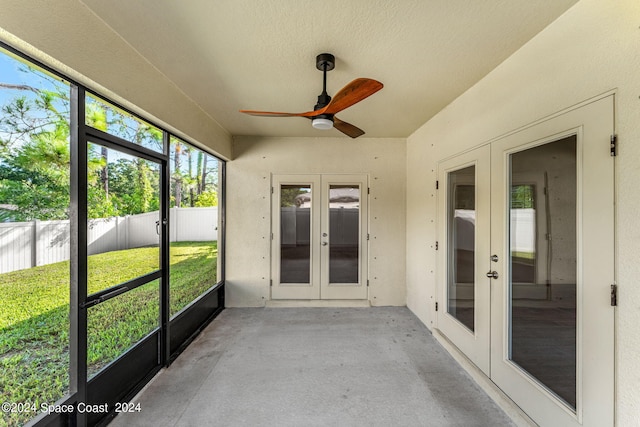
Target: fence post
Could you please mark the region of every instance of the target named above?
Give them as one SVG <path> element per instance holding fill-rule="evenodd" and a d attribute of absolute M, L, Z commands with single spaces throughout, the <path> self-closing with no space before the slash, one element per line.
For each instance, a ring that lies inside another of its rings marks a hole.
<path fill-rule="evenodd" d="M 129 249 L 129 240 L 130 232 L 129 234 L 130 226 L 130 215 L 125 215 L 124 219 L 125 221 L 125 248 L 123 249 Z"/>
<path fill-rule="evenodd" d="M 174 241 L 176 242 L 181 241 L 179 238 L 179 225 L 180 221 L 179 220 L 179 215 L 180 209 L 177 205 L 174 209 L 175 218 L 174 227 L 174 233 L 175 231 L 174 237 Z"/>
<path fill-rule="evenodd" d="M 32 222 L 31 249 L 31 267 L 34 267 L 38 265 L 38 246 L 39 232 L 40 221 L 36 219 Z"/>
<path fill-rule="evenodd" d="M 120 232 L 119 227 L 120 220 L 119 216 L 115 216 L 115 228 L 116 242 L 116 246 L 115 250 L 121 250 L 120 236 Z"/>

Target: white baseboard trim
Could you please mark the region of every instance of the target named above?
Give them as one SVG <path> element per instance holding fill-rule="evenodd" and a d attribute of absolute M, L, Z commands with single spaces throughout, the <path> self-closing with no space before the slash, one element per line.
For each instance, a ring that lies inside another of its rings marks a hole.
<path fill-rule="evenodd" d="M 370 307 L 371 305 L 368 300 L 270 300 L 265 302 L 265 307 L 270 308 L 282 308 L 305 307 L 327 307 L 331 308 L 333 307 L 337 308 L 356 307 L 354 308 L 363 307 Z"/>

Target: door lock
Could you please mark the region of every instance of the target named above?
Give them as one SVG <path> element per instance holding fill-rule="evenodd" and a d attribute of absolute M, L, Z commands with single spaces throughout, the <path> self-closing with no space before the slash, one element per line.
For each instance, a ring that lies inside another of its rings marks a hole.
<path fill-rule="evenodd" d="M 498 255 L 495 254 L 491 256 L 491 261 L 494 262 L 498 262 L 499 258 L 498 259 Z"/>
<path fill-rule="evenodd" d="M 499 276 L 497 271 L 491 271 L 485 274 L 489 278 L 498 279 Z"/>

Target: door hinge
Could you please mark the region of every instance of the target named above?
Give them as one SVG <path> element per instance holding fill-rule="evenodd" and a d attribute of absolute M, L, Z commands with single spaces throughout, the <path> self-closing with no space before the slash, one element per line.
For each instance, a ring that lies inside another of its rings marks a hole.
<path fill-rule="evenodd" d="M 435 302 L 435 311 L 438 311 L 438 302 Z"/>
<path fill-rule="evenodd" d="M 368 186 L 367 190 L 367 194 L 370 194 L 370 189 Z"/>
<path fill-rule="evenodd" d="M 271 194 L 274 194 L 274 188 L 272 185 L 271 190 Z"/>
<path fill-rule="evenodd" d="M 613 134 L 612 136 L 611 134 L 610 145 L 610 155 L 613 157 L 617 156 L 617 135 Z"/>
<path fill-rule="evenodd" d="M 371 234 L 367 233 L 367 240 L 370 240 L 370 235 Z"/>
<path fill-rule="evenodd" d="M 270 287 L 274 286 L 273 285 L 273 281 L 274 280 L 270 279 Z"/>
<path fill-rule="evenodd" d="M 437 179 L 436 184 L 436 189 L 439 189 L 439 182 Z"/>
<path fill-rule="evenodd" d="M 367 287 L 369 287 L 369 279 L 367 279 Z"/>
<path fill-rule="evenodd" d="M 610 302 L 611 306 L 617 306 L 617 285 L 613 284 L 611 286 L 611 294 L 610 298 L 611 298 Z"/>
<path fill-rule="evenodd" d="M 274 238 L 274 234 L 272 232 L 271 234 L 271 240 L 275 239 Z"/>
<path fill-rule="evenodd" d="M 438 250 L 439 248 L 439 243 L 437 240 L 435 243 L 435 250 Z"/>

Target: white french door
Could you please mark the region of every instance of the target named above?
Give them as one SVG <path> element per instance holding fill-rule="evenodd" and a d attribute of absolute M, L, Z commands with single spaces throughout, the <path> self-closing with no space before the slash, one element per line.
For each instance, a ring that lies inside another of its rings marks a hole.
<path fill-rule="evenodd" d="M 490 364 L 490 283 L 485 274 L 489 265 L 490 251 L 489 243 L 490 235 L 490 146 L 484 146 L 439 163 L 439 181 L 440 192 L 445 192 L 446 197 L 439 199 L 438 215 L 439 219 L 439 262 L 438 279 L 443 288 L 441 295 L 442 309 L 439 309 L 438 328 L 463 351 L 472 362 L 488 375 Z"/>
<path fill-rule="evenodd" d="M 540 426 L 610 426 L 614 419 L 614 310 L 610 305 L 610 287 L 614 282 L 614 210 L 613 161 L 610 156 L 609 141 L 613 131 L 613 100 L 610 96 L 542 122 L 440 164 L 439 179 L 444 183 L 439 200 L 443 247 L 440 256 L 440 293 L 443 309 L 438 311 L 438 328 Z M 473 191 L 467 186 L 473 174 Z"/>
<path fill-rule="evenodd" d="M 367 299 L 367 218 L 368 210 L 367 175 L 316 175 L 273 175 L 272 220 L 272 280 L 271 295 L 273 299 Z"/>

